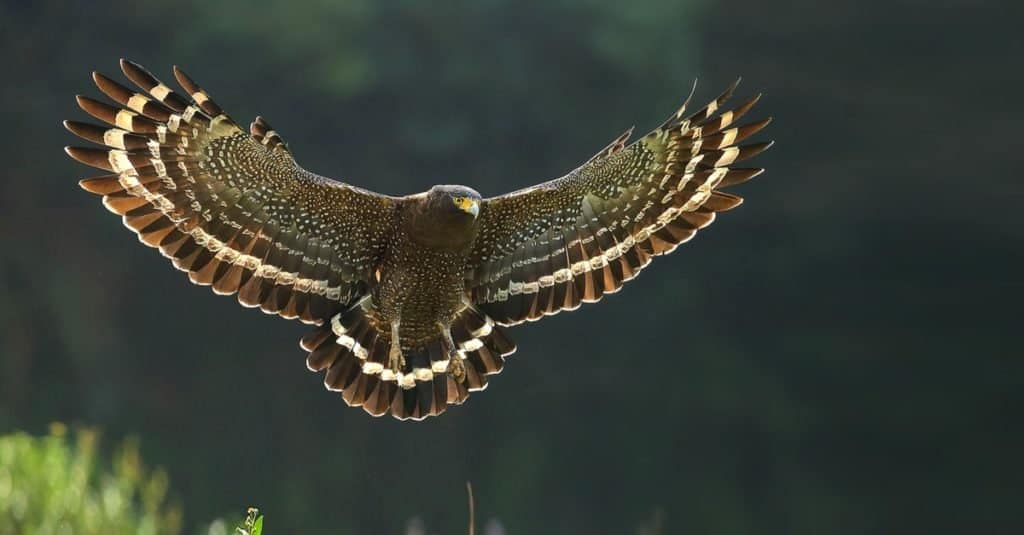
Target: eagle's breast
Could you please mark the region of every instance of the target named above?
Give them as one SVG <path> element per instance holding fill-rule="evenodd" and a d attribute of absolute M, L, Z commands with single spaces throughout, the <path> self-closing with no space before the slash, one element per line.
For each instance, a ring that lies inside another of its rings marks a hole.
<path fill-rule="evenodd" d="M 476 234 L 475 222 L 466 218 L 454 217 L 436 213 L 427 206 L 411 205 L 399 215 L 399 229 L 385 251 L 379 272 L 380 278 L 374 290 L 374 306 L 376 319 L 385 326 L 397 319 L 400 324 L 400 338 L 403 346 L 412 348 L 438 338 L 438 323 L 449 325 L 463 302 L 465 272 L 468 254 Z"/>

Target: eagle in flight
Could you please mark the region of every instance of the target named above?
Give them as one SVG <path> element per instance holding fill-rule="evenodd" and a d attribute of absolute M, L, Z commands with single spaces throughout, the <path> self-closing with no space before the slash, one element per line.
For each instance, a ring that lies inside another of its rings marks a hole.
<path fill-rule="evenodd" d="M 63 123 L 73 134 L 103 147 L 67 147 L 71 158 L 109 173 L 80 181 L 81 188 L 98 195 L 147 246 L 155 247 L 194 282 L 223 295 L 236 294 L 240 304 L 317 326 L 301 340 L 309 370 L 325 371 L 324 386 L 376 417 L 388 413 L 400 419 L 424 419 L 465 401 L 471 392 L 483 390 L 516 347 L 503 328 L 595 302 L 635 277 L 654 257 L 668 253 L 743 199 L 720 190 L 759 175 L 764 169 L 732 166 L 769 148 L 770 142 L 738 144 L 766 126 L 771 119 L 736 124 L 757 103 L 758 95 L 726 111 L 722 107 L 737 85 L 691 114 L 685 104 L 654 131 L 627 145 L 631 129 L 564 177 L 488 199 L 466 186 L 440 185 L 422 193 L 400 197 L 379 194 L 309 172 L 298 165 L 285 141 L 259 116 L 245 131 L 189 77 L 175 66 L 173 75 L 185 93 L 177 93 L 136 63 L 121 60 L 121 71 L 138 89 L 129 88 L 96 72 L 94 83 L 115 105 L 79 95 L 77 102 L 86 113 L 110 126 L 73 121 Z"/>

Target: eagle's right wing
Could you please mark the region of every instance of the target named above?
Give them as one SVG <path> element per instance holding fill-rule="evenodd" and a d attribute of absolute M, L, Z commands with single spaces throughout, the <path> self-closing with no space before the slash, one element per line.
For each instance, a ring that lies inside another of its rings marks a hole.
<path fill-rule="evenodd" d="M 317 324 L 364 292 L 393 226 L 395 208 L 400 199 L 381 195 L 310 173 L 297 165 L 280 137 L 260 118 L 245 132 L 187 76 L 175 67 L 175 77 L 192 99 L 178 95 L 137 64 L 122 60 L 122 72 L 150 96 L 131 90 L 96 72 L 93 77 L 100 90 L 123 107 L 116 107 L 80 96 L 77 101 L 84 111 L 114 128 L 70 121 L 64 123 L 71 132 L 105 148 L 66 148 L 69 155 L 82 163 L 114 173 L 80 181 L 85 190 L 102 195 L 105 207 L 122 216 L 124 224 L 137 233 L 141 242 L 157 248 L 196 284 L 209 285 L 219 294 L 237 294 L 241 304 Z"/>

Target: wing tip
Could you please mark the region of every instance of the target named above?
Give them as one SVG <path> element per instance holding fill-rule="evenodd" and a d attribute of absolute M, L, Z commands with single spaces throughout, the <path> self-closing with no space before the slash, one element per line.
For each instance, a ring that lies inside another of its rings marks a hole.
<path fill-rule="evenodd" d="M 102 130 L 102 129 L 90 124 L 77 121 L 65 120 L 61 122 L 66 130 L 82 139 L 96 143 L 100 143 L 102 140 L 97 138 L 96 130 Z"/>
<path fill-rule="evenodd" d="M 732 97 L 739 85 L 743 77 L 737 77 L 718 97 L 714 99 L 713 104 L 719 106 Z"/>
<path fill-rule="evenodd" d="M 89 179 L 82 179 L 78 181 L 79 187 L 84 190 L 90 193 L 101 195 L 105 195 L 106 190 L 103 189 L 96 186 L 94 181 L 92 181 Z"/>
<path fill-rule="evenodd" d="M 172 65 L 172 72 L 174 76 L 177 80 L 184 78 L 190 79 L 186 73 L 177 65 Z"/>
<path fill-rule="evenodd" d="M 697 87 L 699 79 L 698 77 L 694 77 L 693 84 L 692 82 L 691 88 L 687 96 L 681 106 L 673 116 L 674 120 L 675 119 L 681 118 L 690 104 L 695 94 Z M 672 120 L 670 117 L 670 120 L 665 123 L 668 124 Z"/>
<path fill-rule="evenodd" d="M 120 67 L 124 75 L 130 80 L 145 91 L 149 91 L 154 86 L 158 84 L 157 79 L 143 66 L 133 61 L 124 58 L 120 58 L 119 63 Z"/>
<path fill-rule="evenodd" d="M 65 146 L 64 151 L 68 156 L 78 162 L 95 167 L 98 166 L 88 163 L 88 156 L 84 153 L 82 148 L 70 146 Z M 93 179 L 82 179 L 78 181 L 79 187 L 88 192 L 94 194 L 105 195 L 107 192 L 101 188 L 99 190 Z M 63 122 L 68 123 L 68 121 Z"/>
<path fill-rule="evenodd" d="M 172 66 L 173 75 L 176 80 L 187 93 L 191 94 L 201 90 L 198 84 L 181 68 L 177 65 Z"/>
<path fill-rule="evenodd" d="M 172 72 L 176 78 L 179 77 L 184 77 L 188 78 L 188 76 L 185 72 L 180 66 L 175 64 L 176 65 L 172 65 Z"/>

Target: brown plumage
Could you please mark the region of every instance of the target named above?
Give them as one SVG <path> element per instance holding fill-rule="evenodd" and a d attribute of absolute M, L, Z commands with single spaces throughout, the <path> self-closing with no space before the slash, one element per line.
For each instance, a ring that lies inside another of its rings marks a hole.
<path fill-rule="evenodd" d="M 81 187 L 98 195 L 146 245 L 157 248 L 196 283 L 210 286 L 219 294 L 236 294 L 241 304 L 318 326 L 301 340 L 310 370 L 324 372 L 325 386 L 371 414 L 420 419 L 443 412 L 449 405 L 462 403 L 472 391 L 484 389 L 515 348 L 501 327 L 575 308 L 616 291 L 658 255 L 668 253 L 743 199 L 718 190 L 755 177 L 762 169 L 730 167 L 766 149 L 771 143 L 736 145 L 769 124 L 767 120 L 735 124 L 757 101 L 757 96 L 728 111 L 720 111 L 736 84 L 703 108 L 687 116 L 685 105 L 656 130 L 628 145 L 631 129 L 565 177 L 489 200 L 464 186 L 437 186 L 424 193 L 402 197 L 385 196 L 316 175 L 298 167 L 282 138 L 260 117 L 245 132 L 200 87 L 176 67 L 173 74 L 188 96 L 177 94 L 138 65 L 122 59 L 121 70 L 142 91 L 130 89 L 103 75 L 94 74 L 95 83 L 117 106 L 78 96 L 81 108 L 110 127 L 67 120 L 69 131 L 104 148 L 66 148 L 72 158 L 110 173 L 80 181 Z"/>

